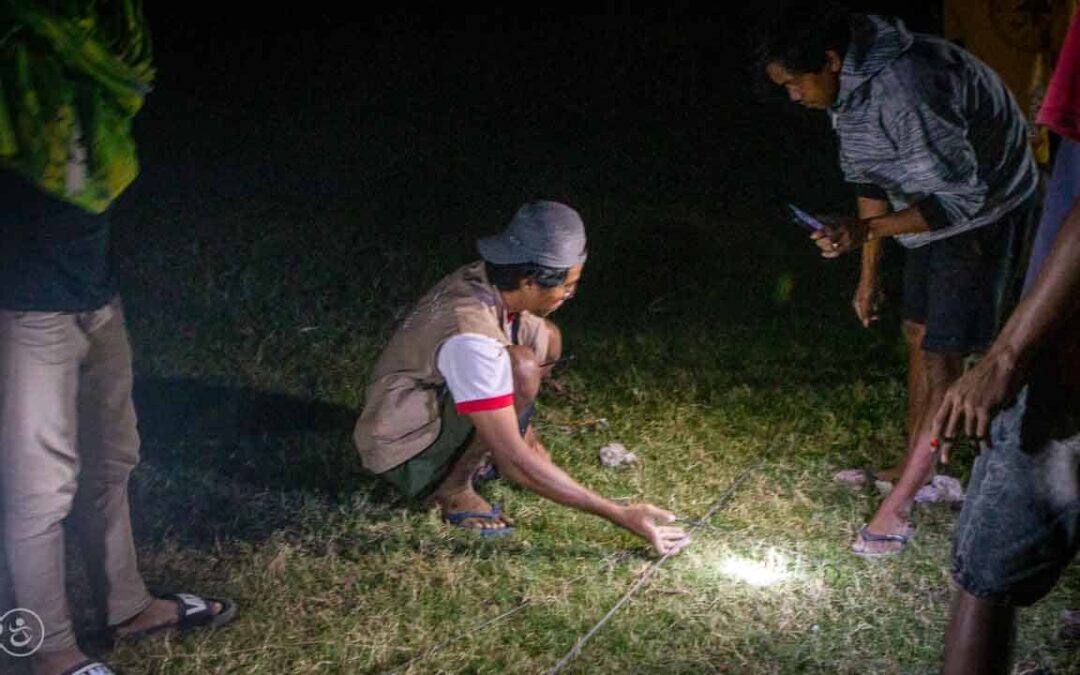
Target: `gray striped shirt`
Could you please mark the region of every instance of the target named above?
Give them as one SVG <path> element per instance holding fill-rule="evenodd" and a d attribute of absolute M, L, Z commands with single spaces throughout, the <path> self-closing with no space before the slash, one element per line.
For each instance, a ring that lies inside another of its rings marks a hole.
<path fill-rule="evenodd" d="M 910 249 L 997 221 L 1029 199 L 1036 191 L 1037 173 L 1030 147 L 1028 126 L 1018 105 L 1000 78 L 986 65 L 954 44 L 936 37 L 908 32 L 901 20 L 871 15 L 854 24 L 852 41 L 843 62 L 837 101 L 829 112 L 839 138 L 841 170 L 848 182 L 874 185 L 884 190 L 895 211 L 918 205 L 924 215 L 932 214 L 930 232 L 900 235 L 897 240 Z"/>

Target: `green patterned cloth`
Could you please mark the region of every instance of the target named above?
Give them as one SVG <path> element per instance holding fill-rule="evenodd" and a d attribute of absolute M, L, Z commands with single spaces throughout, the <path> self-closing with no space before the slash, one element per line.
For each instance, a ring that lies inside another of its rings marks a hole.
<path fill-rule="evenodd" d="M 150 42 L 140 0 L 0 0 L 0 166 L 18 171 L 48 193 L 95 213 L 103 212 L 139 174 L 136 147 L 131 132 L 131 120 L 142 105 L 153 78 Z"/>

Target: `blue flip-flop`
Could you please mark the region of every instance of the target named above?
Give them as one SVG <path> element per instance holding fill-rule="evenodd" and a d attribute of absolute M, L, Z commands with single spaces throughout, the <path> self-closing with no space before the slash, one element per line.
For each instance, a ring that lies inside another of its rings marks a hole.
<path fill-rule="evenodd" d="M 499 518 L 502 514 L 501 508 L 494 504 L 490 512 L 459 512 L 446 515 L 443 519 L 446 523 L 465 530 L 476 531 L 482 536 L 503 536 L 512 533 L 515 528 L 509 525 L 502 528 L 482 528 L 463 524 L 463 521 L 470 519 L 489 520 L 493 520 Z"/>
<path fill-rule="evenodd" d="M 894 549 L 876 552 L 863 551 L 855 550 L 855 544 L 852 545 L 851 552 L 857 556 L 868 559 L 889 557 L 898 555 L 903 552 L 914 533 L 914 527 L 909 524 L 905 534 L 881 534 L 870 532 L 867 525 L 860 528 L 859 533 L 864 543 L 876 543 L 881 542 L 900 543 L 899 547 Z"/>

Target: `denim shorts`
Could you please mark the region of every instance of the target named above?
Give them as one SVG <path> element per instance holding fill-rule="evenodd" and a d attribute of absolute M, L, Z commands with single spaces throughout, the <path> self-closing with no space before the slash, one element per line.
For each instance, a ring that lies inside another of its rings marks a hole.
<path fill-rule="evenodd" d="M 1012 405 L 998 415 L 991 426 L 991 447 L 977 458 L 956 533 L 952 572 L 957 583 L 970 594 L 999 605 L 1030 606 L 1050 591 L 1080 546 L 1080 388 L 1056 383 L 1044 376 L 1025 387 Z"/>

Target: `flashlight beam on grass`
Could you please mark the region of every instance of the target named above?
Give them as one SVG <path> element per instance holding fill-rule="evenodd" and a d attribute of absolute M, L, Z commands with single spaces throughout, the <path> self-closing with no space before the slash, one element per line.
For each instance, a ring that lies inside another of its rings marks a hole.
<path fill-rule="evenodd" d="M 719 570 L 723 575 L 753 586 L 764 587 L 783 582 L 791 576 L 788 570 L 788 562 L 784 556 L 771 548 L 763 561 L 759 561 L 732 555 L 728 556 L 720 563 Z"/>
<path fill-rule="evenodd" d="M 435 645 L 405 662 L 384 672 L 388 675 L 400 673 L 445 647 L 468 637 L 491 625 L 498 623 L 518 614 L 532 603 L 533 598 L 527 598 L 516 606 L 490 619 L 482 621 L 458 635 Z M 645 582 L 670 556 L 669 554 L 657 560 L 629 591 L 624 595 L 599 623 L 583 636 L 549 673 L 556 674 L 577 655 L 585 644 Z M 764 463 L 764 455 L 742 472 L 717 500 L 704 516 L 696 520 L 682 521 L 691 524 L 687 534 L 691 534 L 703 527 L 713 527 L 707 521 L 724 506 L 744 480 Z M 605 560 L 605 567 L 611 567 L 625 560 L 630 556 L 626 551 Z M 566 582 L 568 586 L 572 586 L 587 576 L 588 572 Z"/>

